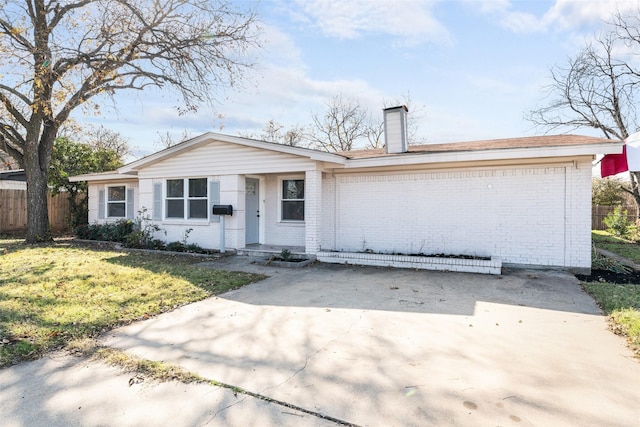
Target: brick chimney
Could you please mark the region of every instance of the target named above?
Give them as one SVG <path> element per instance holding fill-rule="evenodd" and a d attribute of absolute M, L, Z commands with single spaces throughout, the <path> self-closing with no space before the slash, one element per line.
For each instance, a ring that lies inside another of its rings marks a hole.
<path fill-rule="evenodd" d="M 407 152 L 408 147 L 407 138 L 407 132 L 406 123 L 408 110 L 405 105 L 383 109 L 384 121 L 384 129 L 386 152 L 389 154 L 394 154 Z"/>

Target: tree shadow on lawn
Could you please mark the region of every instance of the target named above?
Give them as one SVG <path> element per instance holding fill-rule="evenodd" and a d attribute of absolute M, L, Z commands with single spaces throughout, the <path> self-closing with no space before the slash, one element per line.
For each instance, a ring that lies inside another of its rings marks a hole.
<path fill-rule="evenodd" d="M 163 255 L 122 253 L 114 256 L 112 252 L 100 260 L 122 267 L 141 270 L 142 277 L 136 271 L 126 272 L 121 276 L 80 275 L 82 284 L 73 286 L 73 274 L 38 284 L 40 280 L 30 281 L 23 286 L 35 287 L 15 292 L 10 292 L 24 284 L 21 280 L 25 271 L 17 270 L 6 276 L 0 284 L 0 301 L 2 308 L 0 315 L 0 367 L 8 366 L 23 360 L 37 359 L 49 351 L 63 347 L 73 340 L 80 338 L 94 338 L 111 329 L 173 310 L 181 306 L 264 279 L 262 275 L 214 270 L 195 266 L 194 260 Z M 44 270 L 38 266 L 28 267 L 28 272 L 40 276 L 55 266 L 46 264 Z"/>
<path fill-rule="evenodd" d="M 183 255 L 144 253 L 125 253 L 124 257 L 121 255 L 103 259 L 107 262 L 124 267 L 135 268 L 140 268 L 155 274 L 169 275 L 170 277 L 187 281 L 193 285 L 206 291 L 210 296 L 226 292 L 264 279 L 268 276 L 259 274 L 244 272 L 220 270 L 203 267 L 197 264 L 203 261 L 202 257 L 193 258 Z"/>

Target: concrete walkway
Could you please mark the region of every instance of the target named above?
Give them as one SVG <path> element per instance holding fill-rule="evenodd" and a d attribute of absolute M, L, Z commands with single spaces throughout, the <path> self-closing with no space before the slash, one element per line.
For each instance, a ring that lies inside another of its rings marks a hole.
<path fill-rule="evenodd" d="M 417 426 L 422 425 L 563 425 L 636 426 L 640 417 L 640 365 L 619 337 L 608 331 L 604 317 L 573 276 L 559 272 L 517 271 L 498 276 L 320 265 L 300 270 L 286 270 L 252 264 L 242 256 L 215 261 L 211 267 L 269 273 L 269 279 L 112 332 L 102 342 L 148 359 L 171 362 L 204 376 L 357 425 Z M 75 360 L 49 358 L 0 371 L 0 411 L 5 425 L 335 425 L 331 421 L 217 388 L 169 383 L 128 385 L 129 378 L 98 364 Z"/>

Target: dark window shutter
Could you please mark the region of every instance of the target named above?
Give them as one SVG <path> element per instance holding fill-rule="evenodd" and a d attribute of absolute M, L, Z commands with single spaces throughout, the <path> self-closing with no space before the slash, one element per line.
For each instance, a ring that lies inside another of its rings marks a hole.
<path fill-rule="evenodd" d="M 220 204 L 220 181 L 209 181 L 209 208 L 210 222 L 220 222 L 220 215 L 212 215 L 212 210 L 214 205 Z"/>
<path fill-rule="evenodd" d="M 153 183 L 153 213 L 152 217 L 154 221 L 162 221 L 162 183 Z"/>
<path fill-rule="evenodd" d="M 105 219 L 105 192 L 104 190 L 100 190 L 98 194 L 98 219 Z"/>
<path fill-rule="evenodd" d="M 134 217 L 134 189 L 130 187 L 127 191 L 126 213 L 126 218 L 129 219 L 133 219 Z"/>

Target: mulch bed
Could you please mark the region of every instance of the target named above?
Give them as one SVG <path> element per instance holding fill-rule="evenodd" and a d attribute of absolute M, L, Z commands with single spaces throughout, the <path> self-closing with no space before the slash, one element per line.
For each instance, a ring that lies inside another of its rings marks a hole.
<path fill-rule="evenodd" d="M 592 270 L 590 275 L 575 275 L 581 282 L 604 282 L 620 284 L 636 284 L 640 285 L 640 272 L 622 273 L 618 273 L 607 270 Z"/>

